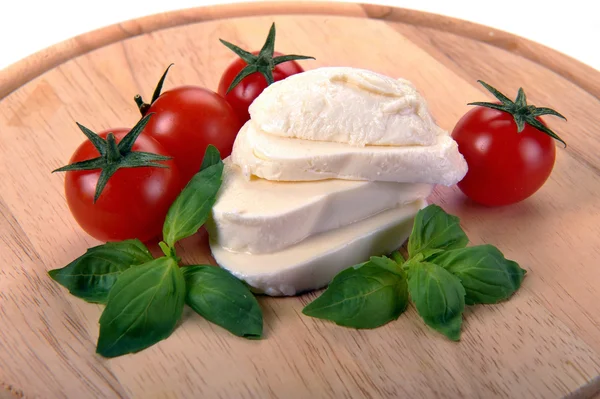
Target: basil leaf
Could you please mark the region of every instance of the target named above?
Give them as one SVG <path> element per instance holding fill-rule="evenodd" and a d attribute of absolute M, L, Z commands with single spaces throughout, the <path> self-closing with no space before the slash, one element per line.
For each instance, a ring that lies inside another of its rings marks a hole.
<path fill-rule="evenodd" d="M 73 261 L 63 268 L 50 270 L 48 273 L 50 277 L 69 290 L 72 295 L 93 303 L 106 303 L 109 292 L 120 273 L 132 266 L 147 262 L 153 259 L 151 254 L 142 242 L 136 239 L 132 239 L 119 242 L 110 242 L 87 249 L 86 253 Z"/>
<path fill-rule="evenodd" d="M 403 266 L 405 264 L 406 260 L 402 254 L 397 250 L 390 254 L 390 258 L 399 266 Z"/>
<path fill-rule="evenodd" d="M 218 150 L 214 145 L 210 144 L 207 148 L 201 165 L 200 170 L 201 171 L 211 166 L 218 164 L 221 160 L 220 154 Z"/>
<path fill-rule="evenodd" d="M 526 272 L 516 262 L 506 259 L 500 250 L 491 245 L 482 245 L 447 251 L 436 255 L 431 261 L 447 270 L 460 279 L 466 292 L 465 301 L 467 305 L 480 304 L 493 304 L 508 298 L 516 292 L 520 287 Z"/>
<path fill-rule="evenodd" d="M 357 328 L 376 328 L 398 318 L 406 309 L 408 302 L 408 296 L 406 280 L 403 276 L 392 272 L 370 261 L 362 265 L 346 269 L 336 275 L 323 294 L 303 309 L 304 314 L 312 317 L 330 320 L 341 326 Z"/>
<path fill-rule="evenodd" d="M 398 263 L 391 259 L 385 256 L 378 257 L 374 256 L 370 258 L 369 263 L 372 265 L 376 266 L 389 271 L 396 274 L 402 275 L 401 269 L 399 267 Z"/>
<path fill-rule="evenodd" d="M 408 290 L 419 314 L 427 325 L 456 341 L 460 339 L 462 320 L 462 315 L 465 305 L 465 291 L 459 279 L 442 267 L 432 263 L 415 263 L 408 270 Z"/>
<path fill-rule="evenodd" d="M 435 204 L 431 204 L 419 211 L 416 216 L 408 243 L 408 248 L 409 256 L 413 257 L 420 253 L 427 251 L 440 250 L 447 250 L 465 247 L 468 243 L 468 238 L 460 226 L 459 218 L 455 216 L 447 214 L 444 210 Z"/>
<path fill-rule="evenodd" d="M 256 339 L 262 337 L 263 325 L 262 312 L 255 297 L 244 283 L 225 270 L 218 267 L 203 265 L 183 267 L 186 284 L 186 303 L 196 312 L 207 320 L 224 328 L 235 335 L 242 337 Z"/>
<path fill-rule="evenodd" d="M 100 330 L 96 352 L 105 357 L 114 357 L 130 353 L 134 353 L 146 348 L 168 337 L 174 329 L 182 314 L 185 296 L 185 281 L 175 259 L 168 257 L 162 257 L 124 271 L 118 278 L 109 295 L 107 304 L 100 318 Z"/>
<path fill-rule="evenodd" d="M 169 247 L 173 248 L 176 242 L 191 235 L 195 234 L 198 230 L 206 221 L 216 200 L 218 192 L 222 182 L 222 176 L 224 165 L 220 158 L 214 164 L 207 166 L 210 162 L 215 161 L 214 152 L 216 148 L 208 146 L 203 162 L 204 169 L 194 175 L 173 203 L 167 213 L 163 229 L 163 236 L 164 240 Z"/>

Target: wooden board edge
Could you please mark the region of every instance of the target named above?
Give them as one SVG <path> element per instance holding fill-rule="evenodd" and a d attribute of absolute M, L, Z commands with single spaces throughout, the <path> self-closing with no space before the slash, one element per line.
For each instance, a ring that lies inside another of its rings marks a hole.
<path fill-rule="evenodd" d="M 249 16 L 286 15 L 327 15 L 377 19 L 387 22 L 408 24 L 433 28 L 483 42 L 510 51 L 550 69 L 600 99 L 600 73 L 591 67 L 564 54 L 540 44 L 506 32 L 475 23 L 431 13 L 394 7 L 368 4 L 312 1 L 276 1 L 270 2 L 236 3 L 185 9 L 156 14 L 100 28 L 69 39 L 37 52 L 9 66 L 0 72 L 0 100 L 31 80 L 73 58 L 107 45 L 139 35 L 163 29 L 211 20 L 215 20 Z"/>
<path fill-rule="evenodd" d="M 600 399 L 600 375 L 586 384 L 577 389 L 577 390 L 566 396 L 566 399 Z"/>

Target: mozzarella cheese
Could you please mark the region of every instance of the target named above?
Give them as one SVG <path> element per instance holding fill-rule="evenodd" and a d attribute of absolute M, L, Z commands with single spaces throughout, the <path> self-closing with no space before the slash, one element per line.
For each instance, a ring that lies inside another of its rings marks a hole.
<path fill-rule="evenodd" d="M 291 76 L 267 87 L 249 108 L 252 121 L 261 130 L 272 135 L 305 140 L 335 142 L 359 146 L 370 145 L 434 145 L 437 141 L 437 136 L 444 133 L 433 121 L 424 99 L 409 81 L 402 79 L 397 80 L 368 70 L 346 67 L 324 67 Z"/>
<path fill-rule="evenodd" d="M 210 246 L 214 257 L 218 264 L 249 285 L 254 291 L 272 296 L 295 295 L 302 292 L 321 288 L 327 285 L 335 275 L 344 269 L 365 261 L 371 256 L 387 254 L 398 248 L 409 236 L 416 212 L 427 204 L 423 199 L 401 207 L 386 211 L 353 224 L 310 237 L 295 245 L 278 252 L 263 254 L 250 254 L 234 252 L 224 249 L 220 244 L 218 238 L 211 236 Z"/>
<path fill-rule="evenodd" d="M 450 135 L 435 124 L 424 100 L 409 81 L 397 80 L 373 72 L 352 68 L 329 67 L 297 74 L 267 87 L 249 108 L 251 118 L 238 133 L 229 159 L 225 160 L 224 179 L 207 226 L 212 254 L 219 265 L 247 283 L 256 291 L 275 296 L 290 295 L 323 287 L 341 270 L 366 261 L 370 256 L 386 254 L 398 248 L 409 236 L 417 210 L 424 207 L 434 184 L 452 185 L 463 179 L 468 167 Z"/>
<path fill-rule="evenodd" d="M 316 234 L 349 225 L 384 211 L 428 197 L 432 190 L 432 184 L 409 184 L 382 182 L 331 180 L 308 182 L 277 182 L 254 178 L 250 180 L 245 179 L 239 167 L 234 165 L 228 157 L 224 162 L 225 166 L 221 188 L 212 210 L 212 216 L 207 223 L 206 227 L 211 237 L 218 242 L 220 246 L 231 251 L 257 254 L 277 252 Z"/>
<path fill-rule="evenodd" d="M 463 178 L 467 171 L 467 165 L 454 140 L 448 135 L 439 135 L 435 144 L 431 146 L 372 146 L 360 147 L 331 142 L 319 142 L 274 136 L 258 130 L 250 119 L 242 128 L 235 141 L 232 153 L 232 161 L 240 166 L 247 177 L 254 175 L 268 180 L 289 181 L 307 181 L 329 179 L 337 179 L 438 184 L 449 186 L 455 184 Z"/>

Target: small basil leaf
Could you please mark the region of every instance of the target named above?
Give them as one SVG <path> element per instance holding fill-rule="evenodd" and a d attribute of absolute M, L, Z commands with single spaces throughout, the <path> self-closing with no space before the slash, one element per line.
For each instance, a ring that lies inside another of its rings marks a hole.
<path fill-rule="evenodd" d="M 398 264 L 393 260 L 385 256 L 380 256 L 378 257 L 374 256 L 370 258 L 369 263 L 372 265 L 376 266 L 389 271 L 396 274 L 401 274 L 401 270 Z"/>
<path fill-rule="evenodd" d="M 182 314 L 185 296 L 185 281 L 182 273 L 173 257 L 162 257 L 129 269 L 123 272 L 118 278 L 109 295 L 107 304 L 100 318 L 100 330 L 97 346 L 97 353 L 105 357 L 114 357 L 142 350 L 168 337 L 174 329 Z"/>
<path fill-rule="evenodd" d="M 173 248 L 177 241 L 195 234 L 198 230 L 206 221 L 216 200 L 218 192 L 222 182 L 222 176 L 224 165 L 220 158 L 213 164 L 209 166 L 204 165 L 216 160 L 211 154 L 217 149 L 211 150 L 210 145 L 207 149 L 203 164 L 204 169 L 195 174 L 170 207 L 167 213 L 163 229 L 163 236 L 164 240 L 169 247 Z"/>
<path fill-rule="evenodd" d="M 414 259 L 419 261 L 420 262 L 424 261 L 428 261 L 436 256 L 441 253 L 446 252 L 442 249 L 425 249 L 417 254 L 414 258 Z"/>
<path fill-rule="evenodd" d="M 111 242 L 90 248 L 81 256 L 62 268 L 48 271 L 49 276 L 69 290 L 72 295 L 93 303 L 106 303 L 109 292 L 120 273 L 132 266 L 147 262 L 153 259 L 151 254 L 142 242 L 136 239 L 132 239 L 119 242 Z"/>
<path fill-rule="evenodd" d="M 369 261 L 361 266 L 348 268 L 336 275 L 323 294 L 303 309 L 304 314 L 312 317 L 330 320 L 341 326 L 357 328 L 376 328 L 398 318 L 406 309 L 408 302 L 408 295 L 406 281 L 401 275 L 392 272 Z"/>
<path fill-rule="evenodd" d="M 459 218 L 455 216 L 447 214 L 442 208 L 434 204 L 432 204 L 420 210 L 417 214 L 413 225 L 413 229 L 408 242 L 408 251 L 411 258 L 422 252 L 437 250 L 447 250 L 465 247 L 468 243 L 468 238 L 460 226 Z"/>
<path fill-rule="evenodd" d="M 419 314 L 427 325 L 456 341 L 460 339 L 462 320 L 462 315 L 465 305 L 465 291 L 459 279 L 442 267 L 432 263 L 421 263 L 411 266 L 408 270 L 408 290 Z"/>
<path fill-rule="evenodd" d="M 467 305 L 480 304 L 493 304 L 509 298 L 520 287 L 526 272 L 516 262 L 507 260 L 497 248 L 491 245 L 481 245 L 448 251 L 436 255 L 431 261 L 447 270 L 460 279 L 466 292 L 465 301 Z"/>
<path fill-rule="evenodd" d="M 200 170 L 201 171 L 211 166 L 218 164 L 221 160 L 220 154 L 217 148 L 211 144 L 207 148 L 201 165 Z"/>
<path fill-rule="evenodd" d="M 401 266 L 405 264 L 406 260 L 402 254 L 401 255 L 400 251 L 396 250 L 397 251 L 392 252 L 390 256 L 391 259 L 399 266 Z"/>
<path fill-rule="evenodd" d="M 253 339 L 261 338 L 263 329 L 263 320 L 262 313 L 257 300 L 245 284 L 225 270 L 218 267 L 202 265 L 183 267 L 186 284 L 186 303 L 196 312 L 207 320 L 224 328 L 238 336 Z"/>

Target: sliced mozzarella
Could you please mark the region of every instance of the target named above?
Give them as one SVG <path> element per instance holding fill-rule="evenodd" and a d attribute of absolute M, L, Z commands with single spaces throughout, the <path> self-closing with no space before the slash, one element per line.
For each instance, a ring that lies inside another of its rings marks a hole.
<path fill-rule="evenodd" d="M 311 237 L 279 252 L 267 254 L 251 254 L 231 252 L 220 246 L 218 242 L 211 238 L 210 245 L 214 257 L 219 265 L 247 283 L 256 291 L 272 296 L 295 295 L 305 291 L 322 288 L 341 270 L 368 260 L 370 256 L 387 254 L 398 248 L 408 237 L 412 228 L 414 217 L 417 211 L 427 205 L 423 199 L 399 208 L 386 211 L 374 216 L 347 226 Z"/>
<path fill-rule="evenodd" d="M 260 129 L 270 134 L 284 137 L 315 141 L 337 142 L 360 146 L 369 145 L 434 145 L 437 141 L 437 136 L 444 132 L 434 123 L 424 99 L 409 81 L 402 79 L 397 80 L 371 71 L 348 67 L 324 67 L 293 75 L 271 85 L 262 92 L 249 107 L 251 118 Z"/>
<path fill-rule="evenodd" d="M 455 184 L 463 178 L 467 171 L 467 165 L 463 157 L 459 152 L 456 142 L 448 135 L 439 135 L 436 144 L 431 146 L 374 146 L 360 147 L 330 142 L 320 142 L 280 137 L 265 133 L 256 128 L 250 120 L 242 127 L 235 141 L 232 156 L 233 162 L 241 167 L 245 175 L 254 175 L 268 180 L 291 181 L 308 181 L 330 179 L 385 181 L 404 183 L 418 183 L 439 184 L 449 186 Z"/>
<path fill-rule="evenodd" d="M 223 247 L 236 252 L 263 253 L 279 251 L 318 233 L 342 227 L 384 211 L 427 197 L 431 192 L 433 185 L 339 180 L 329 180 L 309 182 L 275 182 L 255 178 L 248 180 L 243 176 L 239 167 L 232 164 L 230 158 L 224 160 L 225 166 L 222 184 L 215 204 L 212 209 L 212 217 L 205 226 L 213 238 Z"/>

